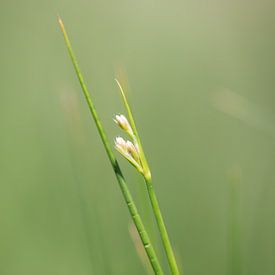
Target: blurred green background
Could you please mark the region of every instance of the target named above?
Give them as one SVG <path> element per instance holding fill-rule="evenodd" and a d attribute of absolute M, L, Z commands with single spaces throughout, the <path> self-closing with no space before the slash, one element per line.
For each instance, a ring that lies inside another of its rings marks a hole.
<path fill-rule="evenodd" d="M 63 18 L 87 83 L 110 139 L 121 133 L 111 120 L 115 113 L 124 112 L 114 78 L 118 74 L 127 78 L 129 96 L 152 171 L 155 187 L 178 259 L 186 275 L 268 275 L 275 274 L 275 165 L 275 76 L 274 1 L 221 0 L 197 1 L 143 1 L 106 1 L 92 0 L 68 1 L 0 0 L 0 126 L 0 275 L 30 275 L 147 274 L 135 248 L 139 243 L 129 232 L 130 218 L 117 183 L 86 105 L 67 53 L 57 22 L 57 13 Z M 148 207 L 142 179 L 122 158 L 118 157 L 126 177 L 155 243 L 159 243 L 154 222 Z M 158 246 L 158 253 L 164 261 L 164 252 Z"/>

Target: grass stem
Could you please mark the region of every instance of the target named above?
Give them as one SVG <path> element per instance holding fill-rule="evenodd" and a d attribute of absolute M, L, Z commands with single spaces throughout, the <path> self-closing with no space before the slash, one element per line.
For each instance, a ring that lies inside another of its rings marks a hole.
<path fill-rule="evenodd" d="M 120 82 L 116 78 L 116 81 L 119 87 L 125 107 L 127 111 L 131 126 L 133 130 L 134 136 L 134 141 L 137 145 L 140 156 L 140 159 L 142 167 L 142 173 L 144 178 L 146 182 L 148 192 L 150 200 L 157 223 L 158 227 L 166 254 L 172 274 L 175 275 L 180 275 L 179 271 L 175 257 L 164 222 L 159 205 L 152 183 L 151 174 L 149 166 L 145 156 L 141 142 L 135 123 L 131 108 L 128 101 Z"/>
<path fill-rule="evenodd" d="M 153 187 L 151 179 L 147 179 L 145 178 L 147 188 L 152 207 L 157 223 L 160 233 L 163 244 L 167 257 L 171 271 L 173 275 L 179 275 L 180 273 L 177 264 L 175 256 L 170 242 L 168 234 L 162 215 L 156 195 Z"/>
<path fill-rule="evenodd" d="M 156 254 L 151 242 L 138 211 L 124 178 L 118 163 L 115 157 L 102 125 L 100 121 L 97 113 L 85 83 L 79 67 L 70 42 L 63 23 L 59 17 L 58 21 L 65 40 L 68 51 L 83 92 L 91 113 L 94 120 L 109 159 L 113 168 L 125 201 L 131 216 L 136 227 L 146 252 L 155 274 L 163 275 L 163 272 Z"/>

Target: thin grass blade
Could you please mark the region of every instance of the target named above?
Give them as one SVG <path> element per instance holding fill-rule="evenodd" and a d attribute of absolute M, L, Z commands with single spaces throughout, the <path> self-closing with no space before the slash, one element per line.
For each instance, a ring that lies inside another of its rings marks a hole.
<path fill-rule="evenodd" d="M 85 83 L 79 67 L 70 42 L 63 23 L 59 17 L 58 21 L 65 40 L 66 45 L 78 78 L 83 92 L 91 113 L 94 120 L 102 141 L 114 171 L 117 179 L 125 201 L 133 221 L 136 227 L 146 252 L 148 258 L 155 273 L 159 275 L 163 275 L 163 272 L 156 254 L 151 242 L 138 211 L 131 194 L 126 183 L 123 175 L 111 147 L 97 113 Z"/>

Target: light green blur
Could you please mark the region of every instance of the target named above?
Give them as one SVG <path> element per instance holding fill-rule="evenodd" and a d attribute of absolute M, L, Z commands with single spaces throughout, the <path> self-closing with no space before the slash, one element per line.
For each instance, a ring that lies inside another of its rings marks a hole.
<path fill-rule="evenodd" d="M 273 275 L 275 271 L 275 221 L 274 217 L 275 207 L 275 93 L 274 62 L 275 58 L 274 13 L 275 4 L 268 0 L 258 1 L 151 1 L 83 1 L 1 0 L 0 5 L 0 217 L 0 275 L 97 275 L 146 274 L 148 267 L 137 254 L 131 220 L 95 127 L 91 122 L 90 115 L 69 59 L 57 22 L 57 14 L 63 17 L 86 81 L 110 140 L 121 133 L 113 121 L 114 114 L 125 112 L 114 78 L 124 78 L 139 133 L 150 168 L 155 189 L 180 268 L 188 275 Z M 159 243 L 156 227 L 147 198 L 146 187 L 140 176 L 126 161 L 117 154 L 124 174 L 155 244 L 162 263 L 165 262 L 165 253 Z M 166 265 L 163 273 L 169 274 Z"/>

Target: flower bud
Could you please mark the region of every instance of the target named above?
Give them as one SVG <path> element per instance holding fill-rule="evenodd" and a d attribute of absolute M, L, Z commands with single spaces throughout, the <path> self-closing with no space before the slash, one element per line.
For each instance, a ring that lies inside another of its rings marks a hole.
<path fill-rule="evenodd" d="M 116 137 L 115 142 L 115 147 L 131 164 L 141 173 L 143 173 L 143 170 L 140 161 L 139 153 L 137 149 L 134 144 L 130 141 L 126 141 L 121 137 Z"/>
<path fill-rule="evenodd" d="M 115 141 L 115 145 L 116 149 L 120 151 L 121 152 L 127 152 L 126 141 L 121 137 L 116 137 Z"/>
<path fill-rule="evenodd" d="M 116 115 L 114 120 L 117 125 L 125 131 L 131 136 L 133 136 L 133 131 L 130 125 L 130 124 L 125 116 L 121 114 L 122 115 Z"/>
<path fill-rule="evenodd" d="M 126 144 L 127 149 L 128 153 L 132 156 L 135 161 L 140 162 L 139 154 L 137 149 L 134 144 L 130 141 L 127 141 Z"/>

